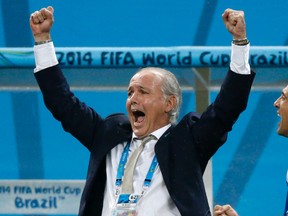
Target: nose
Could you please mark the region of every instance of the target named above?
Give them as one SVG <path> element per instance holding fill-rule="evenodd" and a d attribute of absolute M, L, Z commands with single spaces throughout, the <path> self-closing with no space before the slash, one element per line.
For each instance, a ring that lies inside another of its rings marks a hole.
<path fill-rule="evenodd" d="M 134 92 L 129 98 L 131 104 L 134 105 L 138 103 L 138 96 L 136 92 Z"/>
<path fill-rule="evenodd" d="M 276 99 L 273 105 L 275 106 L 273 107 L 279 108 L 279 101 L 280 97 Z"/>

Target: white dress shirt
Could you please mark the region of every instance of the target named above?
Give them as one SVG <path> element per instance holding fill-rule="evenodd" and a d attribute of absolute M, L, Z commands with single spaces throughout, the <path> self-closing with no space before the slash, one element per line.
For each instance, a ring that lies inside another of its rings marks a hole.
<path fill-rule="evenodd" d="M 169 195 L 168 191 L 164 183 L 163 177 L 158 166 L 158 168 L 155 171 L 152 180 L 151 184 L 147 191 L 144 195 L 138 202 L 138 216 L 157 216 L 161 215 L 170 216 L 179 216 L 181 215 L 175 204 L 173 202 Z M 111 151 L 107 156 L 106 161 L 106 174 L 107 180 L 105 190 L 103 208 L 102 212 L 102 216 L 110 216 L 113 206 L 115 203 L 115 183 L 118 166 L 124 148 L 127 143 L 123 143 L 125 144 L 120 144 L 115 147 Z M 155 154 L 154 149 L 157 140 L 152 140 L 145 144 L 144 148 L 137 161 L 133 178 L 133 188 L 135 194 L 141 194 L 143 188 L 143 184 L 147 173 L 151 164 L 153 158 Z M 157 130 L 152 133 L 158 140 L 162 135 L 171 125 L 170 124 Z M 132 153 L 141 143 L 140 139 L 139 142 L 132 142 L 130 148 L 128 159 L 129 161 L 129 157 Z"/>
<path fill-rule="evenodd" d="M 138 204 L 138 216 L 157 216 L 161 215 L 170 216 L 180 216 L 180 213 L 176 206 L 170 197 L 164 182 L 163 177 L 158 166 L 155 172 L 152 179 L 151 185 Z M 106 158 L 106 174 L 107 180 L 105 190 L 103 205 L 102 216 L 110 216 L 113 206 L 115 203 L 115 181 L 119 162 L 126 143 L 122 143 L 113 148 Z M 154 147 L 157 141 L 155 140 L 150 140 L 145 146 L 143 151 L 139 157 L 136 166 L 133 179 L 133 186 L 135 194 L 141 194 L 143 183 L 152 160 L 155 154 Z M 33 71 L 36 72 L 55 65 L 58 63 L 53 42 L 34 46 L 34 50 L 36 67 Z M 250 66 L 248 61 L 249 57 L 249 50 L 250 44 L 243 46 L 237 46 L 232 44 L 231 60 L 230 67 L 233 72 L 241 74 L 250 74 Z M 171 125 L 169 124 L 157 130 L 152 133 L 158 140 L 162 135 Z M 133 141 L 130 147 L 129 155 L 141 144 Z"/>

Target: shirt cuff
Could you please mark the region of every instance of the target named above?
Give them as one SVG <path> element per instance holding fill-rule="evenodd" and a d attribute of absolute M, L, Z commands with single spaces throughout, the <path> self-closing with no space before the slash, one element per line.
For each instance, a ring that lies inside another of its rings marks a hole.
<path fill-rule="evenodd" d="M 242 46 L 238 46 L 232 43 L 231 60 L 230 67 L 233 72 L 240 74 L 250 74 L 251 72 L 249 61 L 249 57 L 250 43 L 246 45 Z"/>
<path fill-rule="evenodd" d="M 35 73 L 44 69 L 54 66 L 58 64 L 58 60 L 57 59 L 55 50 L 53 42 L 48 42 L 50 43 L 47 43 L 39 45 L 35 45 L 34 48 L 35 62 L 36 66 L 34 70 L 34 74 Z"/>

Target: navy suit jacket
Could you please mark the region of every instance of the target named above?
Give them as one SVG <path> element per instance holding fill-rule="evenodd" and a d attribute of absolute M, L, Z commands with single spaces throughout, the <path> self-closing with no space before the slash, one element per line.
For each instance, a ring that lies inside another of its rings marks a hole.
<path fill-rule="evenodd" d="M 159 163 L 159 167 L 164 179 L 165 184 L 173 201 L 183 216 L 202 216 L 211 215 L 202 177 L 206 166 L 209 160 L 217 150 L 227 140 L 227 134 L 232 128 L 239 115 L 246 107 L 250 91 L 255 74 L 251 71 L 251 75 L 239 75 L 229 70 L 216 99 L 206 110 L 201 116 L 196 113 L 191 112 L 187 114 L 180 120 L 178 124 L 171 127 L 165 132 L 155 145 L 155 152 Z M 69 86 L 58 65 L 35 73 L 36 78 L 43 95 L 45 104 L 57 120 L 61 121 L 64 130 L 70 133 L 80 141 L 90 152 L 90 157 L 86 183 L 81 199 L 79 215 L 84 216 L 100 216 L 102 211 L 105 185 L 106 181 L 106 155 L 117 145 L 126 141 L 130 141 L 132 136 L 132 130 L 127 116 L 123 114 L 115 114 L 111 115 L 106 118 L 102 118 L 96 111 L 80 101 L 70 90 Z"/>

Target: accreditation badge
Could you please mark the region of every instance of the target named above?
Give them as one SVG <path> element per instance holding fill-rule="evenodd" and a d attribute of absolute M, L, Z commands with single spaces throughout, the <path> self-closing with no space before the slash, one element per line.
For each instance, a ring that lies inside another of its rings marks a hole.
<path fill-rule="evenodd" d="M 140 195 L 132 194 L 120 194 L 118 197 L 117 203 L 115 205 L 112 212 L 112 216 L 137 216 L 137 203 L 140 197 Z"/>

